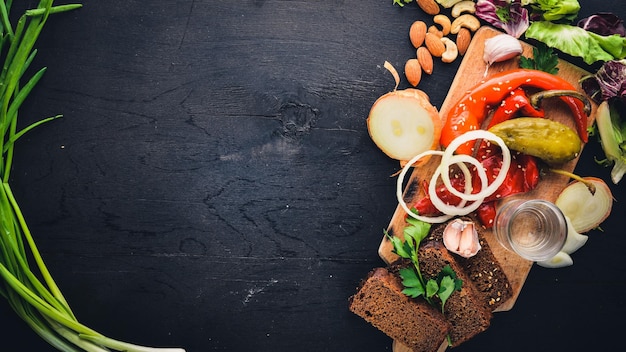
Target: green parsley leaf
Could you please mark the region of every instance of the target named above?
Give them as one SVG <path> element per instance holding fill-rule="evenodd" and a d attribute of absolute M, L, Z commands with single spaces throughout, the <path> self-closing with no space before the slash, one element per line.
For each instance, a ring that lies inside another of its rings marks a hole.
<path fill-rule="evenodd" d="M 425 291 L 424 287 L 421 280 L 413 268 L 404 268 L 399 270 L 400 277 L 402 278 L 402 283 L 405 288 L 401 291 L 406 295 L 415 298 L 424 295 Z"/>
<path fill-rule="evenodd" d="M 554 53 L 553 49 L 549 47 L 545 44 L 540 42 L 538 45 L 533 48 L 533 58 L 530 58 L 522 56 L 520 57 L 519 64 L 521 68 L 534 69 L 544 71 L 553 74 L 557 74 L 559 70 L 557 66 L 558 64 L 558 56 Z"/>
<path fill-rule="evenodd" d="M 390 235 L 385 229 L 385 236 L 393 243 L 393 252 L 403 258 L 411 260 L 413 267 L 403 268 L 398 271 L 404 287 L 401 293 L 413 298 L 423 297 L 430 305 L 435 305 L 435 301 L 431 299 L 437 295 L 442 303 L 441 308 L 443 313 L 443 307 L 446 301 L 455 290 L 460 290 L 462 286 L 462 280 L 458 279 L 457 275 L 449 265 L 444 266 L 436 277 L 425 281 L 421 274 L 419 266 L 418 253 L 420 242 L 427 237 L 430 231 L 431 224 L 412 218 L 407 218 L 407 226 L 403 229 L 404 241 L 395 236 Z"/>
<path fill-rule="evenodd" d="M 432 279 L 429 279 L 426 283 L 426 293 L 427 297 L 432 297 L 439 292 L 439 285 L 436 280 Z"/>
<path fill-rule="evenodd" d="M 406 287 L 401 291 L 403 294 L 412 298 L 417 298 L 424 295 L 424 291 L 422 287 L 421 286 L 419 287 Z"/>
<path fill-rule="evenodd" d="M 437 294 L 441 301 L 442 302 L 441 306 L 442 314 L 444 311 L 444 307 L 447 300 L 455 290 L 455 280 L 449 276 L 444 276 L 441 281 L 439 286 L 439 290 Z"/>
<path fill-rule="evenodd" d="M 406 286 L 411 287 L 422 286 L 421 282 L 418 277 L 415 271 L 411 268 L 403 268 L 399 270 L 400 277 L 402 278 L 402 283 Z"/>
<path fill-rule="evenodd" d="M 384 232 L 386 237 L 392 242 L 393 246 L 393 252 L 399 256 L 406 259 L 410 259 L 411 257 L 410 248 L 407 248 L 400 238 L 396 237 L 397 236 L 392 236 L 385 230 Z"/>
<path fill-rule="evenodd" d="M 452 269 L 450 265 L 448 264 L 442 268 L 440 274 L 439 272 L 438 279 L 440 283 L 443 279 L 443 278 L 447 276 L 454 280 L 454 289 L 458 291 L 462 288 L 462 283 L 464 282 L 460 279 L 458 279 L 456 272 Z"/>
<path fill-rule="evenodd" d="M 427 237 L 430 231 L 431 225 L 432 224 L 422 221 L 409 217 L 406 221 L 410 226 L 405 227 L 404 232 L 405 237 L 407 234 L 413 238 L 414 238 L 417 243 L 421 242 L 425 238 Z"/>
<path fill-rule="evenodd" d="M 401 7 L 405 6 L 404 5 L 409 3 L 413 1 L 414 0 L 393 0 L 393 4 L 396 4 L 400 6 Z"/>

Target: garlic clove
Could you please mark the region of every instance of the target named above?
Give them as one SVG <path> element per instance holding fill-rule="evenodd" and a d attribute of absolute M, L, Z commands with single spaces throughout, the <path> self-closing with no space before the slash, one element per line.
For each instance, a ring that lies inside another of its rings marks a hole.
<path fill-rule="evenodd" d="M 451 251 L 458 251 L 462 232 L 464 226 L 463 221 L 459 219 L 456 219 L 447 224 L 444 230 L 442 238 L 443 238 L 443 242 L 446 248 Z"/>
<path fill-rule="evenodd" d="M 481 248 L 476 228 L 474 222 L 460 219 L 455 219 L 448 224 L 445 228 L 442 236 L 444 244 L 448 250 L 463 257 L 468 258 L 474 256 Z"/>
<path fill-rule="evenodd" d="M 518 39 L 510 35 L 502 33 L 486 40 L 485 42 L 483 58 L 486 63 L 490 65 L 496 62 L 500 62 L 508 60 L 520 55 L 523 51 L 522 45 Z"/>

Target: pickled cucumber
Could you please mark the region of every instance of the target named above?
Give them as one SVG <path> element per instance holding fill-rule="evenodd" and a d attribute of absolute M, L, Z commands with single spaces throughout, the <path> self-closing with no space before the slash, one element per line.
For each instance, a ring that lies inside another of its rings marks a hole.
<path fill-rule="evenodd" d="M 576 132 L 567 126 L 559 122 L 543 118 L 525 117 L 521 117 L 502 122 L 492 127 L 488 130 L 501 138 L 510 149 L 540 158 L 549 164 L 561 164 L 576 158 L 580 153 L 582 146 L 582 142 Z"/>

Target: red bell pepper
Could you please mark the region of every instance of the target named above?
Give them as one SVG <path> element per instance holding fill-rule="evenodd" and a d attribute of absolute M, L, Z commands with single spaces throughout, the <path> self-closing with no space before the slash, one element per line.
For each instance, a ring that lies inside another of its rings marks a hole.
<path fill-rule="evenodd" d="M 543 90 L 568 90 L 572 91 L 577 90 L 571 83 L 557 76 L 543 71 L 527 69 L 515 69 L 499 73 L 483 81 L 467 92 L 445 117 L 445 122 L 440 139 L 441 146 L 447 147 L 453 140 L 466 132 L 480 128 L 490 109 L 498 105 L 513 91 L 521 87 L 531 87 Z M 560 96 L 559 98 L 568 105 L 574 116 L 577 131 L 582 141 L 587 143 L 588 139 L 587 128 L 588 114 L 585 110 L 585 105 L 579 99 L 569 96 Z M 473 150 L 473 143 L 466 143 L 457 150 L 458 153 L 471 154 Z"/>
<path fill-rule="evenodd" d="M 505 182 L 491 195 L 483 200 L 483 204 L 475 211 L 477 217 L 485 228 L 492 227 L 495 216 L 495 205 L 498 200 L 511 195 L 529 191 L 535 188 L 539 182 L 540 174 L 536 158 L 514 151 Z M 477 151 L 476 158 L 480 161 L 486 172 L 487 179 L 494 180 L 502 166 L 502 153 L 498 146 L 483 140 Z M 414 207 L 420 215 L 429 216 L 441 215 L 440 211 L 433 205 L 430 198 L 427 194 L 414 203 Z M 443 184 L 436 188 L 437 194 L 444 203 L 456 206 L 461 203 L 461 198 L 449 192 Z M 450 178 L 452 186 L 462 193 L 465 188 L 465 178 L 460 172 L 457 176 Z M 477 192 L 482 186 L 474 168 L 470 168 L 473 183 L 472 187 Z M 422 187 L 428 190 L 428 184 L 425 180 Z"/>
<path fill-rule="evenodd" d="M 531 117 L 544 117 L 544 111 L 541 109 L 535 109 L 523 88 L 518 88 L 512 91 L 511 91 L 509 96 L 507 96 L 495 110 L 489 123 L 486 129 L 488 129 L 499 123 L 503 122 L 519 115 Z"/>

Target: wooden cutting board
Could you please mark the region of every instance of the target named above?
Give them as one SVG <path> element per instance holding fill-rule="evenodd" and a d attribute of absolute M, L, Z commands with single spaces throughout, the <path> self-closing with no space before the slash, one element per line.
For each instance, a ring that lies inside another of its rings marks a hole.
<path fill-rule="evenodd" d="M 483 26 L 476 32 L 453 81 L 447 96 L 440 109 L 440 116 L 445 116 L 455 105 L 465 92 L 487 76 L 509 69 L 516 68 L 518 64 L 516 60 L 510 60 L 506 62 L 493 64 L 488 70 L 483 60 L 484 44 L 486 39 L 493 37 L 500 32 L 490 27 Z M 507 276 L 513 289 L 513 296 L 499 307 L 497 311 L 508 311 L 514 306 L 533 263 L 522 258 L 515 254 L 504 249 L 495 239 L 491 230 L 486 230 L 485 235 L 488 243 Z M 534 198 L 543 199 L 554 202 L 559 194 L 569 181 L 567 177 L 548 172 L 541 180 L 537 188 L 530 192 L 516 197 L 523 198 Z M 547 117 L 566 124 L 575 130 L 575 125 L 567 106 L 558 100 L 552 99 L 545 101 L 543 105 Z M 421 189 L 417 185 L 424 179 L 428 180 L 436 167 L 438 160 L 434 158 L 424 165 L 414 169 L 410 177 L 405 180 L 405 190 Z M 559 76 L 570 82 L 582 92 L 578 80 L 589 73 L 581 68 L 561 60 L 559 64 Z M 398 205 L 387 230 L 396 235 L 401 235 L 405 226 L 406 212 Z M 387 264 L 398 258 L 392 251 L 393 246 L 387 238 L 383 237 L 378 253 Z M 412 195 L 405 191 L 405 201 L 410 204 L 423 194 L 419 193 Z M 562 169 L 573 171 L 579 158 L 562 165 Z M 523 56 L 532 57 L 532 46 L 523 43 Z M 594 105 L 588 124 L 592 124 L 595 118 L 596 106 Z"/>

